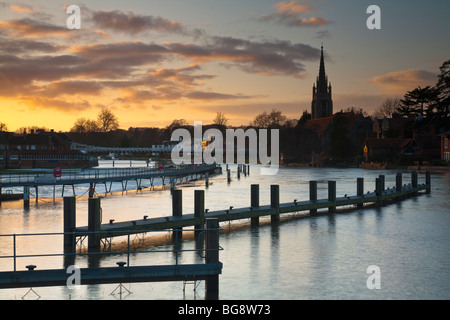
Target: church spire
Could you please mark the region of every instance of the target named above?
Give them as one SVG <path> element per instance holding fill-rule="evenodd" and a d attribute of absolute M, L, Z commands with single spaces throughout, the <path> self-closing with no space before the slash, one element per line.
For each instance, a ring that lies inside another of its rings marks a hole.
<path fill-rule="evenodd" d="M 313 87 L 312 115 L 312 119 L 314 119 L 331 116 L 333 113 L 332 91 L 331 84 L 328 84 L 328 79 L 325 70 L 324 54 L 323 49 L 323 45 L 322 43 L 321 50 L 320 65 L 319 70 L 319 74 L 317 78 L 316 83 Z"/>
<path fill-rule="evenodd" d="M 324 57 L 323 52 L 323 44 L 321 47 L 321 57 L 320 61 L 319 76 L 319 80 L 325 80 L 326 76 L 325 69 Z"/>

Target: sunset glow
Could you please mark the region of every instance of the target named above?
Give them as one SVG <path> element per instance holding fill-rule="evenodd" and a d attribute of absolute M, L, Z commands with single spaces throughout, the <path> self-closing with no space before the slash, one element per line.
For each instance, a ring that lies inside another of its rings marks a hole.
<path fill-rule="evenodd" d="M 371 113 L 386 97 L 402 97 L 407 90 L 436 83 L 439 65 L 449 58 L 450 44 L 444 39 L 450 30 L 447 18 L 449 4 L 445 1 L 433 1 L 433 7 L 426 7 L 426 1 L 377 1 L 382 10 L 382 29 L 374 31 L 365 28 L 367 3 L 351 1 L 261 1 L 253 0 L 221 2 L 217 1 L 98 1 L 81 4 L 81 29 L 69 30 L 66 25 L 68 2 L 57 0 L 36 2 L 24 0 L 19 2 L 0 1 L 0 121 L 7 124 L 9 131 L 28 126 L 41 126 L 56 130 L 69 130 L 78 117 L 94 118 L 102 107 L 107 106 L 118 116 L 121 129 L 132 127 L 165 127 L 175 119 L 210 123 L 217 112 L 224 112 L 231 125 L 246 125 L 259 113 L 277 108 L 289 118 L 299 119 L 304 110 L 310 110 L 312 85 L 318 73 L 320 49 L 323 42 L 327 63 L 327 73 L 332 84 L 336 111 L 352 107 Z M 424 24 L 416 25 L 417 21 L 428 21 Z"/>

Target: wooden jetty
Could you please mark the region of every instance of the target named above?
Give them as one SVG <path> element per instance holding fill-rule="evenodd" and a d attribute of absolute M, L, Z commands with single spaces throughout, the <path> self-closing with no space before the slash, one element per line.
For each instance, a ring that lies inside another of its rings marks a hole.
<path fill-rule="evenodd" d="M 205 300 L 217 300 L 219 296 L 219 276 L 222 271 L 223 265 L 219 260 L 219 224 L 217 219 L 206 219 L 203 231 L 205 233 L 204 242 L 194 250 L 182 250 L 175 245 L 173 252 L 176 257 L 176 263 L 171 265 L 130 266 L 129 254 L 151 254 L 155 252 L 146 250 L 130 251 L 130 240 L 128 236 L 128 250 L 120 253 L 128 255 L 127 261 L 117 261 L 117 267 L 91 267 L 79 269 L 79 285 L 96 284 L 126 283 L 149 282 L 180 281 L 188 282 L 205 280 Z M 14 266 L 12 271 L 0 272 L 0 289 L 9 288 L 29 288 L 59 286 L 68 286 L 70 274 L 67 269 L 53 269 L 41 270 L 35 265 L 26 265 L 27 271 L 20 271 L 16 270 L 17 259 L 23 258 L 64 256 L 65 265 L 74 264 L 76 255 L 85 255 L 74 251 L 55 254 L 16 255 L 16 239 L 20 236 L 24 237 L 49 235 L 53 236 L 58 234 L 50 233 L 48 234 L 28 234 L 0 235 L 2 237 L 11 237 L 13 241 L 13 256 L 0 256 L 0 258 L 14 259 Z M 178 264 L 178 254 L 187 251 L 192 251 L 203 254 L 204 263 L 192 264 Z M 104 256 L 107 252 L 91 252 L 88 257 L 95 255 Z M 112 255 L 118 252 L 108 252 Z"/>
<path fill-rule="evenodd" d="M 272 221 L 278 221 L 281 214 L 305 211 L 315 214 L 320 209 L 328 209 L 329 214 L 335 212 L 337 207 L 350 206 L 362 207 L 366 204 L 382 205 L 391 200 L 398 200 L 415 195 L 420 191 L 431 192 L 431 176 L 429 171 L 425 176 L 425 183 L 419 184 L 417 172 L 411 172 L 411 182 L 407 185 L 402 183 L 402 173 L 396 174 L 396 187 L 385 189 L 385 176 L 381 175 L 376 179 L 375 191 L 364 194 L 364 178 L 357 178 L 356 195 L 336 197 L 336 181 L 328 181 L 328 197 L 324 199 L 317 199 L 317 181 L 310 181 L 310 195 L 309 200 L 280 203 L 279 198 L 280 189 L 278 185 L 271 185 L 270 204 L 261 206 L 259 200 L 259 185 L 251 185 L 250 206 L 241 208 L 229 208 L 224 210 L 212 211 L 205 210 L 205 197 L 204 190 L 195 190 L 194 213 L 182 214 L 182 189 L 175 189 L 172 194 L 172 216 L 153 218 L 143 217 L 143 219 L 129 221 L 101 223 L 101 206 L 99 198 L 89 198 L 88 226 L 76 227 L 76 221 L 75 198 L 69 197 L 64 199 L 64 219 L 65 245 L 70 246 L 75 240 L 76 236 L 88 237 L 88 246 L 94 248 L 100 246 L 101 239 L 106 239 L 110 241 L 113 237 L 125 235 L 131 232 L 136 234 L 146 232 L 143 230 L 173 230 L 178 233 L 185 227 L 194 227 L 200 229 L 204 223 L 205 219 L 216 218 L 220 222 L 246 219 L 250 219 L 253 226 L 258 225 L 260 217 L 270 216 Z"/>

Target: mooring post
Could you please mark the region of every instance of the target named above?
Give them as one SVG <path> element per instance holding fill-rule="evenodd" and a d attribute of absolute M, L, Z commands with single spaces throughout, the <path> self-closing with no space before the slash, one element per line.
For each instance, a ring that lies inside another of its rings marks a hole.
<path fill-rule="evenodd" d="M 30 203 L 29 199 L 30 195 L 29 190 L 29 186 L 24 186 L 23 189 L 23 195 L 24 203 L 24 207 L 27 207 L 28 208 Z"/>
<path fill-rule="evenodd" d="M 95 190 L 94 183 L 91 182 L 90 184 L 89 191 L 89 198 L 93 198 L 94 196 Z"/>
<path fill-rule="evenodd" d="M 329 208 L 329 213 L 334 213 L 336 210 L 336 181 L 328 181 L 328 201 L 332 203 L 330 207 Z"/>
<path fill-rule="evenodd" d="M 428 170 L 426 173 L 426 193 L 429 194 L 431 193 L 431 174 Z"/>
<path fill-rule="evenodd" d="M 316 200 L 317 202 L 317 181 L 310 181 L 309 184 L 309 190 L 310 200 L 313 204 Z M 311 209 L 310 212 L 310 214 L 315 214 L 317 213 L 317 209 Z"/>
<path fill-rule="evenodd" d="M 357 196 L 362 197 L 364 194 L 364 178 L 357 178 Z M 358 203 L 357 206 L 358 208 L 362 208 L 364 206 L 363 203 Z"/>
<path fill-rule="evenodd" d="M 63 214 L 64 236 L 64 247 L 72 247 L 75 241 L 75 237 L 73 233 L 76 227 L 76 198 L 73 196 L 69 197 L 63 197 L 63 207 L 64 205 Z"/>
<path fill-rule="evenodd" d="M 206 172 L 205 175 L 205 185 L 207 189 L 209 186 L 209 172 Z"/>
<path fill-rule="evenodd" d="M 396 192 L 401 192 L 402 190 L 402 173 L 397 173 L 396 176 Z"/>
<path fill-rule="evenodd" d="M 380 183 L 380 190 L 382 194 L 385 190 L 385 175 L 379 175 Z"/>
<path fill-rule="evenodd" d="M 230 183 L 231 181 L 231 176 L 230 169 L 227 169 L 227 182 Z"/>
<path fill-rule="evenodd" d="M 377 198 L 376 205 L 380 206 L 382 204 L 381 201 L 381 180 L 380 178 L 376 178 L 375 181 L 375 191 Z"/>
<path fill-rule="evenodd" d="M 88 248 L 95 249 L 100 247 L 100 242 L 101 236 L 98 232 L 100 231 L 101 221 L 101 205 L 100 198 L 88 198 L 88 233 L 89 231 L 88 238 Z"/>
<path fill-rule="evenodd" d="M 251 207 L 254 208 L 258 208 L 259 206 L 259 184 L 252 184 L 251 187 Z M 251 218 L 251 226 L 258 226 L 259 224 L 259 217 L 255 217 Z"/>
<path fill-rule="evenodd" d="M 207 218 L 206 221 L 206 235 L 205 239 L 206 245 L 206 258 L 205 262 L 208 264 L 215 264 L 219 263 L 219 223 L 217 218 Z M 219 296 L 219 273 L 214 275 L 207 275 L 205 283 L 205 300 L 218 300 Z"/>
<path fill-rule="evenodd" d="M 418 182 L 418 176 L 416 171 L 413 171 L 411 174 L 411 184 L 413 188 L 417 188 Z"/>
<path fill-rule="evenodd" d="M 64 269 L 71 265 L 75 265 L 75 255 L 69 255 L 75 253 L 76 237 L 74 233 L 76 226 L 76 197 L 65 197 L 63 200 L 64 207 L 63 216 L 63 230 L 64 234 L 63 237 L 64 253 L 66 254 L 64 257 Z"/>
<path fill-rule="evenodd" d="M 194 193 L 194 215 L 196 218 L 200 218 L 201 222 L 200 224 L 195 225 L 194 230 L 195 228 L 195 238 L 197 239 L 204 225 L 204 221 L 205 201 L 205 191 L 203 190 L 195 190 Z"/>
<path fill-rule="evenodd" d="M 240 166 L 237 171 L 237 179 L 240 180 L 240 173 L 241 171 Z"/>
<path fill-rule="evenodd" d="M 280 220 L 279 207 L 280 207 L 279 196 L 280 190 L 279 185 L 271 185 L 271 207 L 272 209 L 276 209 L 276 213 L 272 214 L 271 217 L 271 221 L 272 223 L 277 222 Z"/>
<path fill-rule="evenodd" d="M 175 217 L 181 217 L 182 215 L 182 190 L 180 189 L 174 189 L 172 193 L 172 216 Z M 179 229 L 174 229 L 173 234 L 173 238 L 176 239 L 181 239 L 182 233 L 182 228 L 177 228 Z"/>

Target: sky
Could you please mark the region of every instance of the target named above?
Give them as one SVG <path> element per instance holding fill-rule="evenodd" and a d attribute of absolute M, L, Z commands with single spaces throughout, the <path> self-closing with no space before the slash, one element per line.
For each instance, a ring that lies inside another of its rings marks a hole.
<path fill-rule="evenodd" d="M 218 111 L 224 113 L 232 126 L 248 125 L 258 114 L 276 109 L 291 119 L 299 119 L 304 110 L 311 112 L 312 87 L 318 74 L 321 48 L 323 44 L 325 56 L 325 69 L 333 89 L 334 112 L 351 107 L 371 114 L 386 98 L 399 97 L 419 86 L 436 85 L 440 65 L 450 58 L 450 23 L 448 19 L 450 4 L 448 0 L 421 1 L 417 0 L 300 0 L 296 1 L 248 0 L 129 0 L 125 1 L 99 0 L 70 2 L 57 0 L 31 1 L 0 1 L 0 122 L 5 123 L 10 131 L 29 126 L 44 127 L 58 131 L 68 131 L 78 118 L 95 119 L 102 107 L 108 107 L 119 119 L 120 128 L 139 127 L 165 127 L 176 119 L 183 119 L 192 124 L 196 121 L 210 124 Z M 369 29 L 366 22 L 373 14 L 366 11 L 371 4 L 380 7 L 380 29 Z M 80 7 L 80 29 L 72 28 L 75 11 L 66 11 L 71 4 Z"/>

